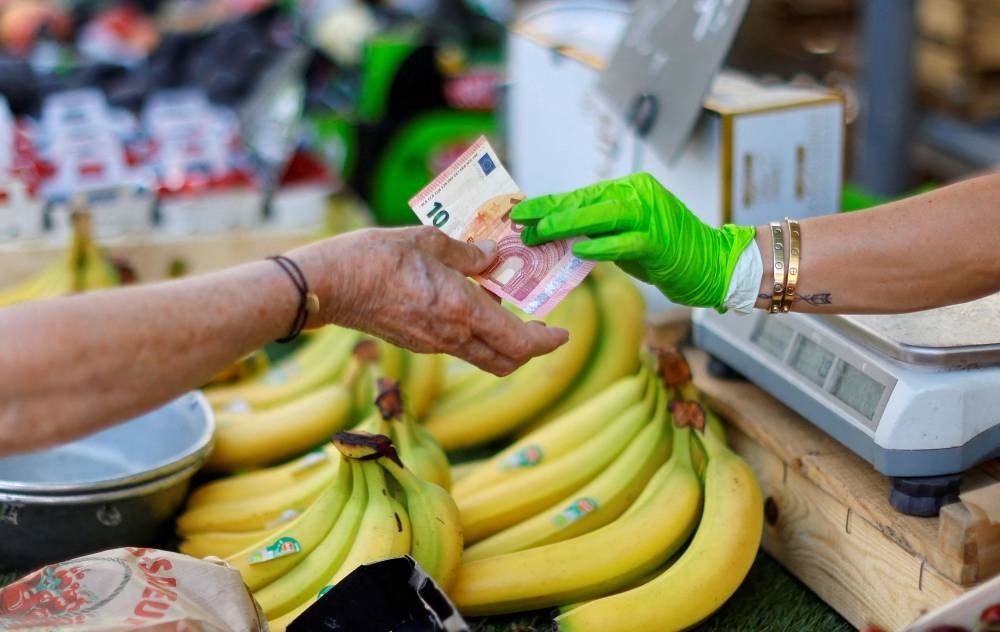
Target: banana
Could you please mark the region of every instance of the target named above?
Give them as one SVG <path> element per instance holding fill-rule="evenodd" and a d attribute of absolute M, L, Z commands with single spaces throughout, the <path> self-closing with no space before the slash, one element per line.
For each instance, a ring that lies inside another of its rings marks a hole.
<path fill-rule="evenodd" d="M 256 590 L 274 581 L 307 556 L 317 547 L 343 510 L 351 492 L 351 468 L 340 463 L 336 478 L 297 519 L 279 529 L 275 537 L 269 536 L 226 558 L 227 562 L 241 573 L 244 583 L 252 590 Z M 295 539 L 301 550 L 296 553 L 261 562 L 254 561 L 264 549 L 273 545 L 282 539 Z"/>
<path fill-rule="evenodd" d="M 410 545 L 409 538 L 401 538 L 405 531 L 398 502 L 394 503 L 386 484 L 385 475 L 381 467 L 373 461 L 361 461 L 363 479 L 367 488 L 367 501 L 355 535 L 342 561 L 336 571 L 325 577 L 325 585 L 334 585 L 359 566 L 399 554 L 404 548 L 408 552 Z M 279 608 L 269 609 L 269 604 L 262 593 L 258 599 L 269 621 L 280 615 L 288 615 L 289 622 L 312 604 L 325 589 L 321 586 L 318 590 L 308 591 L 306 599 L 295 604 L 290 612 Z"/>
<path fill-rule="evenodd" d="M 666 408 L 666 391 L 661 387 L 653 421 L 640 431 L 622 453 L 590 482 L 536 515 L 474 544 L 465 551 L 464 560 L 469 561 L 490 557 L 568 539 L 599 528 L 613 521 L 629 507 L 668 457 L 671 449 L 670 425 Z"/>
<path fill-rule="evenodd" d="M 361 336 L 355 332 L 329 325 L 304 343 L 288 358 L 272 367 L 260 377 L 235 385 L 218 387 L 206 390 L 205 395 L 215 410 L 222 412 L 232 409 L 256 411 L 269 408 L 296 398 L 313 390 L 319 386 L 335 382 L 348 364 L 354 346 Z"/>
<path fill-rule="evenodd" d="M 458 502 L 499 482 L 522 476 L 537 466 L 554 460 L 571 451 L 606 425 L 607 421 L 641 399 L 651 381 L 649 373 L 642 373 L 621 379 L 590 400 L 568 412 L 547 426 L 519 440 L 489 459 L 481 466 L 454 484 L 452 494 Z"/>
<path fill-rule="evenodd" d="M 538 419 L 527 425 L 521 432 L 528 432 L 549 422 L 589 399 L 620 378 L 635 373 L 639 366 L 639 353 L 645 332 L 645 303 L 638 289 L 627 275 L 613 264 L 598 264 L 587 279 L 593 279 L 600 315 L 600 332 L 586 369 L 577 379 L 568 394 Z"/>
<path fill-rule="evenodd" d="M 462 517 L 463 532 L 468 543 L 473 543 L 530 517 L 541 511 L 592 479 L 612 463 L 644 426 L 651 422 L 657 389 L 652 388 L 644 399 L 622 412 L 570 453 L 526 471 L 523 475 L 494 485 L 472 496 L 456 500 Z"/>
<path fill-rule="evenodd" d="M 410 410 L 417 419 L 423 419 L 427 414 L 441 390 L 444 356 L 437 354 L 420 354 L 410 352 L 407 358 L 406 373 L 401 382 L 401 388 L 404 395 L 407 399 Z"/>
<path fill-rule="evenodd" d="M 376 341 L 378 348 L 378 362 L 381 375 L 400 381 L 405 378 L 409 354 L 404 349 L 380 339 Z"/>
<path fill-rule="evenodd" d="M 358 534 L 342 565 L 327 583 L 333 586 L 360 565 L 390 557 L 400 549 L 398 535 L 402 530 L 402 524 L 392 501 L 383 469 L 375 461 L 362 461 L 366 483 L 368 487 L 368 501 Z M 405 548 L 409 551 L 409 543 Z"/>
<path fill-rule="evenodd" d="M 282 523 L 271 528 L 240 532 L 207 532 L 190 534 L 181 541 L 178 547 L 180 552 L 193 557 L 202 558 L 209 555 L 224 558 L 241 551 L 261 540 L 268 539 L 273 543 L 277 538 L 277 534 L 289 523 Z M 294 520 L 300 519 L 302 515 L 298 515 Z"/>
<path fill-rule="evenodd" d="M 348 424 L 352 411 L 352 399 L 349 385 L 335 383 L 318 388 L 272 409 L 256 412 L 218 415 L 214 447 L 205 468 L 224 472 L 273 464 L 301 454 L 322 444 L 328 437 Z"/>
<path fill-rule="evenodd" d="M 66 252 L 48 264 L 34 276 L 6 289 L 0 290 L 0 307 L 28 301 L 49 299 L 77 292 L 117 286 L 120 281 L 117 271 L 93 241 L 86 220 L 74 223 L 74 232 L 72 242 Z"/>
<path fill-rule="evenodd" d="M 262 375 L 268 370 L 270 363 L 268 356 L 263 349 L 257 349 L 218 372 L 207 381 L 203 388 L 208 388 L 241 382 Z"/>
<path fill-rule="evenodd" d="M 504 378 L 499 377 L 471 365 L 468 374 L 461 380 L 456 381 L 449 385 L 449 390 L 442 391 L 434 401 L 428 413 L 429 418 L 458 414 L 464 409 L 500 384 Z"/>
<path fill-rule="evenodd" d="M 467 461 L 465 461 L 451 465 L 451 478 L 454 484 L 458 484 L 467 477 L 475 472 L 482 467 L 486 467 L 490 460 L 487 458 L 483 458 Z"/>
<path fill-rule="evenodd" d="M 328 443 L 322 447 L 285 463 L 267 468 L 243 472 L 211 481 L 196 488 L 188 497 L 186 508 L 190 509 L 211 504 L 246 499 L 285 489 L 312 476 L 320 476 L 328 472 L 319 466 L 341 457 L 332 444 Z"/>
<path fill-rule="evenodd" d="M 702 432 L 697 435 L 708 457 L 705 473 L 705 507 L 694 538 L 677 561 L 659 576 L 634 589 L 587 603 L 556 618 L 557 629 L 566 632 L 584 632 L 592 630 L 603 632 L 667 632 L 689 628 L 715 612 L 735 591 L 748 573 L 759 547 L 763 522 L 763 498 L 756 476 L 744 460 L 729 450 L 713 432 Z"/>
<path fill-rule="evenodd" d="M 305 604 L 312 603 L 317 594 L 335 573 L 354 545 L 355 539 L 359 534 L 363 519 L 367 512 L 368 488 L 361 463 L 353 460 L 347 460 L 351 471 L 352 490 L 346 505 L 334 524 L 332 524 L 321 541 L 311 553 L 283 575 L 253 594 L 269 620 L 294 610 Z"/>
<path fill-rule="evenodd" d="M 303 512 L 335 478 L 341 461 L 337 458 L 321 465 L 322 472 L 295 482 L 289 486 L 258 496 L 208 504 L 189 509 L 179 516 L 176 527 L 179 534 L 186 535 L 194 533 L 224 531 L 251 531 L 269 528 L 287 512 Z"/>
<path fill-rule="evenodd" d="M 405 505 L 390 494 L 389 502 L 397 519 L 392 546 L 386 557 L 396 557 L 410 554 L 412 545 L 413 537 L 411 519 Z"/>
<path fill-rule="evenodd" d="M 465 616 L 478 616 L 531 610 L 565 604 L 605 595 L 640 578 L 661 564 L 682 546 L 696 526 L 701 508 L 701 486 L 692 466 L 690 451 L 690 428 L 673 430 L 674 448 L 671 457 L 647 484 L 648 494 L 618 519 L 594 531 L 567 540 L 494 557 L 463 563 L 449 597 Z M 621 610 L 618 615 L 627 620 L 629 611 Z"/>
<path fill-rule="evenodd" d="M 407 415 L 405 420 L 417 444 L 417 450 L 426 453 L 426 458 L 435 464 L 436 474 L 427 480 L 439 485 L 449 492 L 452 486 L 452 471 L 450 462 L 445 451 L 430 432 L 416 421 L 412 416 Z"/>
<path fill-rule="evenodd" d="M 593 292 L 584 284 L 572 291 L 547 319 L 548 323 L 570 329 L 571 341 L 551 353 L 532 360 L 467 406 L 448 414 L 430 414 L 424 424 L 446 451 L 481 445 L 508 435 L 558 400 L 583 369 L 595 340 L 598 328 L 596 301 Z"/>
<path fill-rule="evenodd" d="M 458 509 L 453 499 L 443 488 L 420 478 L 388 457 L 380 457 L 377 462 L 399 483 L 403 490 L 412 530 L 412 540 L 411 555 L 446 593 L 454 582 L 463 554 L 463 538 Z"/>

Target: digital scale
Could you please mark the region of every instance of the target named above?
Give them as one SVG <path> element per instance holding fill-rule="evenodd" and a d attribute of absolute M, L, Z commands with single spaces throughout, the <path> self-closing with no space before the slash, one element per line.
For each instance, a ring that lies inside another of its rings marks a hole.
<path fill-rule="evenodd" d="M 714 357 L 714 373 L 729 367 L 765 390 L 893 479 L 890 501 L 901 512 L 917 515 L 936 515 L 941 505 L 956 500 L 961 473 L 981 462 L 1000 455 L 1000 293 L 968 303 L 909 314 L 840 316 L 791 313 L 776 316 L 760 310 L 751 315 L 719 314 L 712 310 L 695 310 L 692 327 L 695 343 Z"/>

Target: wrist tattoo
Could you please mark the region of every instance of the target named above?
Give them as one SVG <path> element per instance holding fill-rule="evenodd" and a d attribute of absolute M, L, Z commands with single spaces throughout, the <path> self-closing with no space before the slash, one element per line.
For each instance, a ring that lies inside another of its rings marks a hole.
<path fill-rule="evenodd" d="M 801 300 L 812 305 L 833 305 L 832 293 L 799 294 L 800 293 L 795 293 L 796 300 Z M 771 295 L 767 293 L 759 293 L 757 298 L 763 300 L 771 300 Z"/>

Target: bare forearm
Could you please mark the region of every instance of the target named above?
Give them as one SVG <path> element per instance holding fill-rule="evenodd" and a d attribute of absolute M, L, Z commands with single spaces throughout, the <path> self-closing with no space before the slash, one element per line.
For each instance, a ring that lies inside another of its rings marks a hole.
<path fill-rule="evenodd" d="M 799 283 L 792 309 L 796 311 L 838 313 L 884 313 L 913 311 L 972 300 L 1000 290 L 1000 174 L 991 174 L 866 211 L 807 219 L 801 222 L 802 248 Z M 767 227 L 758 227 L 756 240 L 764 262 L 764 272 L 757 307 L 765 309 L 769 303 L 773 277 L 771 236 Z"/>
<path fill-rule="evenodd" d="M 298 298 L 288 278 L 272 262 L 257 262 L 214 274 L 180 281 L 64 298 L 0 310 L 0 340 L 4 340 L 0 357 L 0 453 L 61 442 L 144 412 L 204 383 L 210 376 L 239 357 L 286 332 L 296 310 Z"/>

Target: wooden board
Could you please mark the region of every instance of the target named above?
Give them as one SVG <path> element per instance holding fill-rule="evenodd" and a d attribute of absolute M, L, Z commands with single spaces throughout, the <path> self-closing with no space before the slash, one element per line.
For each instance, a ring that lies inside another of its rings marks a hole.
<path fill-rule="evenodd" d="M 922 37 L 948 46 L 960 53 L 968 72 L 1000 69 L 1000 5 L 990 0 L 919 0 L 916 11 L 918 30 Z"/>
<path fill-rule="evenodd" d="M 939 518 L 916 518 L 898 513 L 888 504 L 889 481 L 868 464 L 752 383 L 714 379 L 707 371 L 707 354 L 697 350 L 686 350 L 698 387 L 705 393 L 711 406 L 730 423 L 731 445 L 751 463 L 761 480 L 768 503 L 768 519 L 763 542 L 764 549 L 858 628 L 872 623 L 889 630 L 900 629 L 965 592 L 969 585 L 997 572 L 1000 529 L 968 511 L 961 503 L 949 505 Z M 992 476 L 987 468 L 975 475 Z"/>

